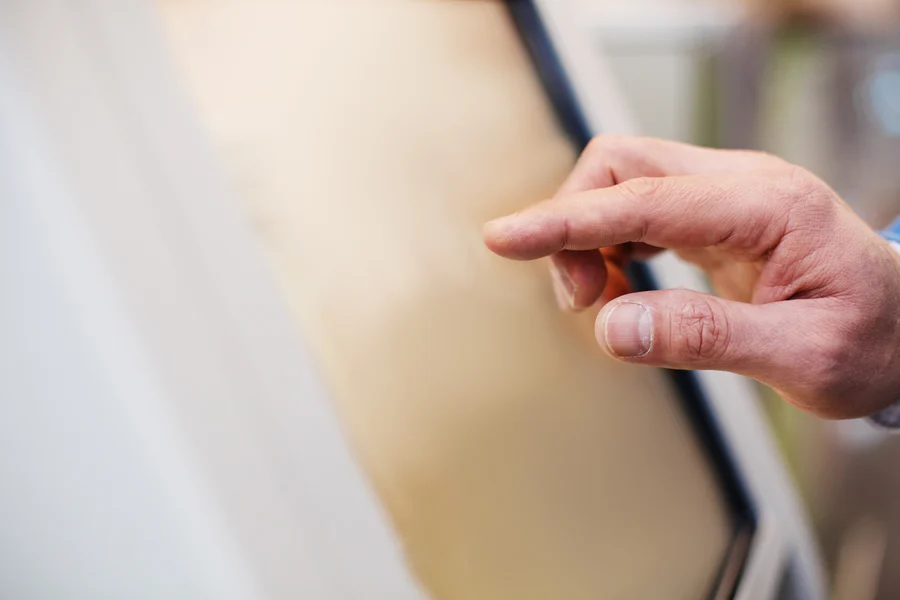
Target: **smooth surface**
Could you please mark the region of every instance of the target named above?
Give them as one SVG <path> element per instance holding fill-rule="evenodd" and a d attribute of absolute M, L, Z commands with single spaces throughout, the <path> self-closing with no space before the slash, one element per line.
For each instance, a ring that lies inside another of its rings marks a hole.
<path fill-rule="evenodd" d="M 4 417 L 0 422 L 0 597 L 24 600 L 94 600 L 101 598 L 230 600 L 273 599 L 354 600 L 367 597 L 412 600 L 421 596 L 399 554 L 399 545 L 357 464 L 352 460 L 332 407 L 312 370 L 247 225 L 172 74 L 154 14 L 142 0 L 13 0 L 0 3 L 0 276 L 0 402 Z"/>
<path fill-rule="evenodd" d="M 242 190 L 261 241 L 340 410 L 352 443 L 391 515 L 418 576 L 435 598 L 684 598 L 704 598 L 728 540 L 726 518 L 714 481 L 661 374 L 611 363 L 594 345 L 591 314 L 571 318 L 556 311 L 544 265 L 510 264 L 488 255 L 480 241 L 480 222 L 552 194 L 575 157 L 559 134 L 535 78 L 499 3 L 326 3 L 234 2 L 226 4 L 197 0 L 161 3 L 175 52 L 205 121 Z"/>

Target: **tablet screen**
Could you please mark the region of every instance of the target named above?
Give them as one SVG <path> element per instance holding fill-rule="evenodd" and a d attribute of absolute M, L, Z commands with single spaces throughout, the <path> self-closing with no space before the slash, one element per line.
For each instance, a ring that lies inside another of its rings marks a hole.
<path fill-rule="evenodd" d="M 433 598 L 450 600 L 517 599 L 643 599 L 698 600 L 708 596 L 732 537 L 733 521 L 719 481 L 670 381 L 662 372 L 613 362 L 598 349 L 593 336 L 594 311 L 572 316 L 557 310 L 545 263 L 511 263 L 490 255 L 481 242 L 481 223 L 552 195 L 573 164 L 578 151 L 565 133 L 503 2 L 486 1 L 329 0 L 324 2 L 161 0 L 159 4 L 176 60 L 203 121 L 244 200 L 249 219 L 343 421 L 349 442 L 390 515 L 413 572 Z"/>

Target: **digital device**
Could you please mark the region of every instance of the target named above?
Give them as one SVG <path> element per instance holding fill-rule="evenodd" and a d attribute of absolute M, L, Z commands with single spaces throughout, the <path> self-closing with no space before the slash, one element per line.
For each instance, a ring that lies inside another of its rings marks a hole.
<path fill-rule="evenodd" d="M 601 132 L 635 132 L 614 83 L 569 5 L 558 1 L 329 3 L 57 0 L 0 5 L 0 224 L 4 247 L 0 394 L 9 417 L 0 424 L 0 476 L 11 493 L 1 496 L 0 589 L 12 598 L 95 597 L 335 598 L 666 598 L 816 599 L 825 597 L 817 557 L 801 510 L 746 380 L 725 373 L 670 373 L 614 363 L 594 344 L 590 315 L 563 315 L 555 307 L 544 265 L 502 262 L 481 247 L 479 223 L 551 195 L 588 139 Z M 637 287 L 702 285 L 691 269 L 670 256 L 632 270 Z"/>

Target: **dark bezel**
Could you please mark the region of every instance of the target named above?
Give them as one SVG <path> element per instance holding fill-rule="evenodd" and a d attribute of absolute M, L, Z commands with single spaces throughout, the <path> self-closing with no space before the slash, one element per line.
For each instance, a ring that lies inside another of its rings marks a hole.
<path fill-rule="evenodd" d="M 688 371 L 665 370 L 678 393 L 679 400 L 702 447 L 709 464 L 721 486 L 724 500 L 731 512 L 732 522 L 732 539 L 719 568 L 715 583 L 707 596 L 710 600 L 727 600 L 735 596 L 756 528 L 756 513 L 748 493 L 696 375 Z M 521 38 L 528 51 L 552 104 L 561 126 L 579 151 L 584 148 L 592 137 L 600 132 L 591 131 L 569 79 L 559 59 L 553 41 L 548 34 L 540 13 L 533 0 L 507 0 L 507 6 Z M 629 275 L 633 286 L 637 291 L 658 289 L 651 271 L 644 263 L 636 262 L 629 267 Z"/>

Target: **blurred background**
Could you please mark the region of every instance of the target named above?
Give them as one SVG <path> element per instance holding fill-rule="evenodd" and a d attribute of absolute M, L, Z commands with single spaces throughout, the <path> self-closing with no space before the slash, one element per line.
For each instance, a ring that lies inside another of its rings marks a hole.
<path fill-rule="evenodd" d="M 811 169 L 835 188 L 874 227 L 884 227 L 900 212 L 900 0 L 566 0 L 582 5 L 592 40 L 618 78 L 642 134 L 711 146 L 765 150 Z M 900 438 L 881 435 L 860 422 L 832 423 L 809 417 L 780 401 L 770 390 L 759 390 L 783 453 L 810 512 L 827 565 L 835 600 L 892 600 L 900 597 L 900 570 L 888 567 L 900 563 L 900 477 L 893 475 L 900 462 Z M 182 3 L 170 0 L 161 3 L 174 12 Z M 225 124 L 225 113 L 206 111 Z M 185 28 L 182 39 L 197 38 Z M 283 86 L 280 75 L 271 86 Z M 226 94 L 207 93 L 213 100 Z"/>
<path fill-rule="evenodd" d="M 666 598 L 680 598 L 672 582 L 707 591 L 730 540 L 730 516 L 713 473 L 667 381 L 599 356 L 591 315 L 563 316 L 553 301 L 543 265 L 515 269 L 488 258 L 475 226 L 552 193 L 571 167 L 575 151 L 559 129 L 505 12 L 408 15 L 399 0 L 383 10 L 353 0 L 363 16 L 344 24 L 345 15 L 328 0 L 308 4 L 257 0 L 157 0 L 187 86 L 243 200 L 268 257 L 342 414 L 346 428 L 413 560 L 425 555 L 417 569 L 454 586 L 474 574 L 509 591 L 503 574 L 554 555 L 559 580 L 575 588 L 570 572 L 585 574 L 581 596 L 556 587 L 538 596 L 526 576 L 511 597 L 597 597 L 591 576 L 628 587 L 632 595 L 600 592 L 602 598 L 659 598 L 636 585 L 662 586 Z M 826 179 L 873 227 L 884 227 L 900 211 L 900 0 L 555 0 L 580 4 L 594 49 L 614 71 L 642 134 L 717 147 L 762 149 L 804 166 Z M 860 422 L 826 422 L 804 415 L 761 386 L 758 395 L 810 516 L 828 568 L 832 600 L 895 600 L 899 597 L 900 529 L 900 436 L 887 436 Z M 72 126 L 73 171 L 104 175 L 81 194 L 126 223 L 127 199 L 140 206 L 144 195 L 116 193 L 104 156 L 85 152 L 94 136 L 119 149 L 118 129 L 97 130 Z M 131 119 L 101 86 L 78 99 L 62 93 L 78 74 L 22 68 L 49 89 L 46 112 L 69 127 L 78 107 L 127 122 Z M 167 401 L 195 397 L 225 415 L 209 427 L 243 420 L 222 407 L 224 397 L 262 422 L 259 398 L 217 380 L 208 396 L 195 391 L 179 360 L 203 344 L 176 353 L 159 341 L 178 386 Z M 72 435 L 72 456 L 58 439 L 44 449 L 62 454 L 71 490 L 91 492 L 70 465 L 78 457 L 103 491 L 127 490 L 114 459 L 107 473 L 89 451 L 96 434 L 61 423 L 60 431 Z M 222 459 L 222 482 L 237 483 L 241 493 L 221 496 L 234 515 L 248 515 L 248 540 L 267 524 L 287 538 L 297 537 L 278 518 L 242 497 L 254 463 Z M 43 514 L 15 530 L 30 542 L 41 531 L 49 554 L 129 535 L 130 529 L 112 521 L 105 538 L 87 524 L 65 543 Z M 14 509 L 31 516 L 30 497 L 58 499 L 58 522 L 72 528 L 70 497 L 47 493 L 40 479 L 10 452 L 7 466 L 28 493 L 8 495 Z M 60 57 L 70 40 L 52 37 L 51 3 L 41 12 L 24 1 L 14 6 L 20 14 L 40 14 L 33 29 L 19 27 L 22 46 Z M 178 316 L 195 287 L 161 284 L 140 307 Z M 69 398 L 37 392 L 17 405 L 41 423 Z M 76 417 L 119 434 L 107 406 L 67 402 Z M 336 223 L 369 245 L 362 270 L 357 246 L 333 248 Z M 43 340 L 24 327 L 3 330 L 13 357 L 27 359 L 15 339 Z M 213 316 L 192 328 L 187 312 L 179 339 L 200 340 Z M 325 26 L 309 18 L 281 19 L 294 6 L 316 7 Z M 348 138 L 363 161 L 350 176 L 344 167 Z M 499 593 L 461 593 L 448 587 L 440 597 L 499 598 Z M 89 492 L 81 500 L 98 523 L 107 523 Z M 66 393 L 92 400 L 94 392 L 76 381 Z M 31 309 L 31 289 L 6 295 Z M 149 275 L 143 271 L 127 281 L 143 293 Z M 42 586 L 41 578 L 15 573 L 6 579 Z M 47 379 L 24 371 L 12 386 Z M 26 315 L 54 315 L 55 305 L 41 305 Z M 289 551 L 277 566 L 294 579 Z M 10 207 L 40 206 L 24 193 Z M 153 201 L 184 201 L 141 188 Z M 373 190 L 390 190 L 389 199 L 372 202 Z M 117 32 L 116 11 L 109 10 L 107 28 Z M 445 93 L 476 82 L 469 95 Z M 160 259 L 165 277 L 182 273 Z M 373 118 L 367 102 L 389 107 Z M 0 559 L 0 570 L 16 571 L 16 563 Z M 110 407 L 130 406 L 110 393 Z M 37 333 L 61 335 L 43 322 Z M 669 557 L 692 557 L 688 568 Z M 134 496 L 152 505 L 142 486 Z M 42 438 L 10 435 L 38 445 Z M 40 467 L 41 453 L 27 454 Z"/>
<path fill-rule="evenodd" d="M 829 183 L 874 227 L 883 227 L 900 213 L 900 2 L 893 0 L 580 0 L 591 14 L 596 40 L 613 65 L 644 134 L 715 146 L 759 149 L 777 154 L 813 170 Z M 900 599 L 900 570 L 889 567 L 900 562 L 900 479 L 895 472 L 900 460 L 900 438 L 874 434 L 861 423 L 824 423 L 782 403 L 771 391 L 760 390 L 782 449 L 811 513 L 833 581 L 835 599 Z"/>

